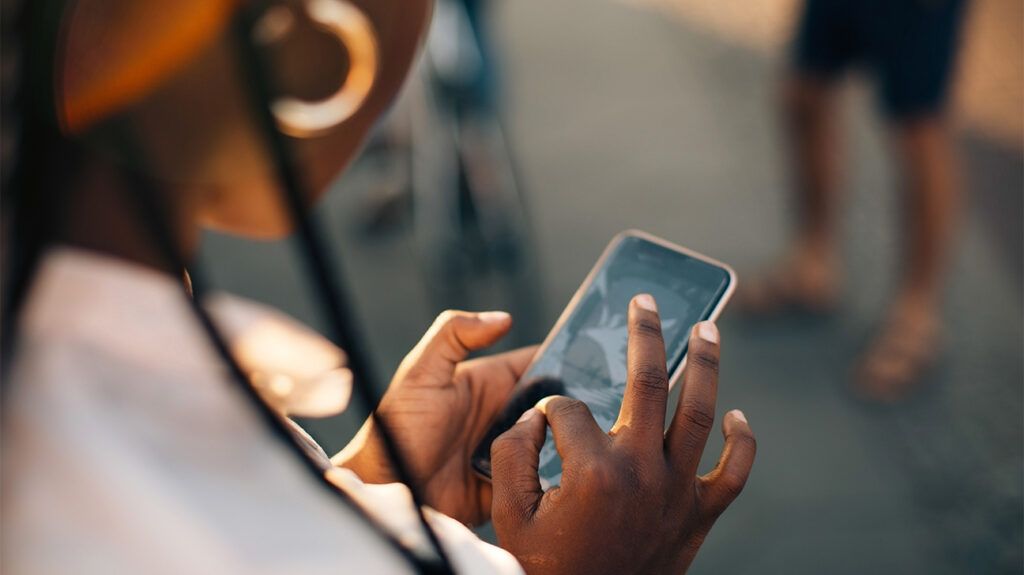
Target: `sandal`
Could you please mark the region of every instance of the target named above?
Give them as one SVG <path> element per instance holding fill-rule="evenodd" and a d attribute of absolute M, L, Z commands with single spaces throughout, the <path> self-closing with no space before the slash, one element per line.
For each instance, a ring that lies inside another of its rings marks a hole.
<path fill-rule="evenodd" d="M 943 336 L 940 320 L 934 315 L 926 319 L 916 318 L 905 312 L 895 312 L 886 321 L 879 335 L 869 347 L 857 371 L 855 382 L 855 392 L 862 398 L 877 402 L 892 403 L 905 399 L 918 385 L 940 356 Z"/>

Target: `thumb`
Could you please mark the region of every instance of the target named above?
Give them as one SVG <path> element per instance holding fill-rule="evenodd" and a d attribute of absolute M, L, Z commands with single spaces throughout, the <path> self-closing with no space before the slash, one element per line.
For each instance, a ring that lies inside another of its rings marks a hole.
<path fill-rule="evenodd" d="M 492 485 L 493 489 L 492 516 L 496 530 L 501 530 L 506 526 L 519 524 L 530 519 L 536 510 L 544 494 L 538 476 L 539 453 L 546 439 L 546 429 L 545 416 L 537 408 L 531 408 L 524 413 L 517 423 L 493 442 L 491 450 Z"/>
<path fill-rule="evenodd" d="M 508 313 L 500 311 L 491 311 L 478 313 L 448 310 L 440 314 L 415 347 L 405 359 L 399 369 L 399 374 L 407 376 L 416 373 L 428 375 L 435 375 L 446 378 L 451 376 L 456 364 L 466 359 L 470 352 L 487 347 L 495 343 L 508 332 L 512 324 L 512 318 Z"/>

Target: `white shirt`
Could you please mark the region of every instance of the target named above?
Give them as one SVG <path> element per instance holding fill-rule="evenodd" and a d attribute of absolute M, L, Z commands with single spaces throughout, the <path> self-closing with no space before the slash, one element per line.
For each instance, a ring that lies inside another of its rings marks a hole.
<path fill-rule="evenodd" d="M 188 308 L 179 283 L 163 275 L 116 259 L 64 248 L 53 251 L 43 261 L 21 323 L 16 359 L 6 388 L 3 428 L 0 569 L 4 574 L 97 573 L 297 573 L 409 573 L 410 565 L 357 515 L 322 487 L 291 451 L 273 437 L 243 394 L 231 382 Z M 410 547 L 424 543 L 407 489 L 401 485 L 366 485 L 347 469 L 331 472 L 336 483 Z M 262 326 L 296 334 L 291 343 L 327 360 L 339 352 L 309 330 L 269 309 L 228 296 L 217 296 L 208 303 L 215 318 L 221 318 L 233 344 Z M 428 516 L 459 573 L 522 573 L 512 555 L 482 541 L 459 522 L 428 509 Z M 333 373 L 318 388 L 335 402 L 347 400 L 344 373 Z M 286 369 L 287 357 L 269 359 L 270 369 Z"/>

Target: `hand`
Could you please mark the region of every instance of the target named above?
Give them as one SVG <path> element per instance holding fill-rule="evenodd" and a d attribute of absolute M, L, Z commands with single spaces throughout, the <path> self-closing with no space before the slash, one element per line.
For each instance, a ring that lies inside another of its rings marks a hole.
<path fill-rule="evenodd" d="M 505 312 L 474 313 L 448 310 L 440 315 L 418 344 L 401 363 L 378 408 L 416 482 L 421 486 L 427 504 L 465 523 L 476 524 L 489 519 L 491 506 L 491 485 L 479 478 L 470 465 L 470 456 L 507 400 L 513 387 L 537 349 L 532 347 L 465 362 L 469 352 L 490 346 L 506 334 L 512 325 L 511 317 Z M 335 464 L 352 469 L 367 483 L 383 483 L 396 481 L 373 421 L 369 419 L 352 442 L 332 460 Z"/>
<path fill-rule="evenodd" d="M 584 402 L 559 396 L 544 399 L 492 445 L 493 521 L 501 545 L 516 556 L 529 574 L 582 573 L 680 573 L 686 571 L 715 520 L 740 493 L 750 472 L 756 449 L 755 439 L 741 411 L 728 412 L 723 423 L 725 446 L 717 467 L 705 476 L 695 476 L 714 419 L 719 356 L 718 331 L 710 321 L 696 325 L 690 337 L 688 364 L 678 407 L 668 432 L 664 431 L 668 386 L 665 351 L 656 306 L 652 297 L 640 294 L 630 303 L 627 385 L 618 420 L 607 435 L 598 426 Z M 561 486 L 542 492 L 538 479 L 538 456 L 546 436 L 546 420 L 564 465 Z"/>

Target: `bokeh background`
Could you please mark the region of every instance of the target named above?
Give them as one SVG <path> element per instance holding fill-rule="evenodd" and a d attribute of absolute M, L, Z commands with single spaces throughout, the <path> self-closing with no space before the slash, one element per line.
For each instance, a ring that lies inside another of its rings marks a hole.
<path fill-rule="evenodd" d="M 776 97 L 798 0 L 497 0 L 467 3 L 467 13 L 441 9 L 423 64 L 392 116 L 318 211 L 330 232 L 380 383 L 388 376 L 442 308 L 511 309 L 518 320 L 508 346 L 540 341 L 612 235 L 626 228 L 641 228 L 731 263 L 742 277 L 772 260 L 784 245 L 792 215 Z M 758 459 L 747 489 L 712 532 L 694 566 L 693 573 L 1020 573 L 1022 568 L 1022 414 L 1024 330 L 1022 326 L 1024 131 L 1021 0 L 973 0 L 969 10 L 955 91 L 954 121 L 965 173 L 966 201 L 944 313 L 949 327 L 942 358 L 919 394 L 898 406 L 880 407 L 857 402 L 848 391 L 850 367 L 876 328 L 899 266 L 898 193 L 884 125 L 876 113 L 870 83 L 854 75 L 844 98 L 848 173 L 844 204 L 845 284 L 840 311 L 833 319 L 751 321 L 728 315 L 721 322 L 724 350 L 719 412 L 743 407 L 759 439 Z M 316 326 L 322 325 L 291 242 L 253 243 L 212 235 L 204 248 L 222 288 L 271 303 Z M 307 423 L 329 451 L 345 444 L 363 415 L 354 409 L 338 418 Z M 473 52 L 455 31 L 474 19 L 491 32 L 484 50 Z M 495 193 L 482 199 L 465 191 L 474 180 Z M 461 69 L 472 69 L 480 85 L 468 86 L 458 77 Z M 706 452 L 709 467 L 722 443 L 716 436 Z M 477 165 L 475 173 L 460 173 L 451 162 Z M 461 161 L 445 152 L 462 148 Z"/>

